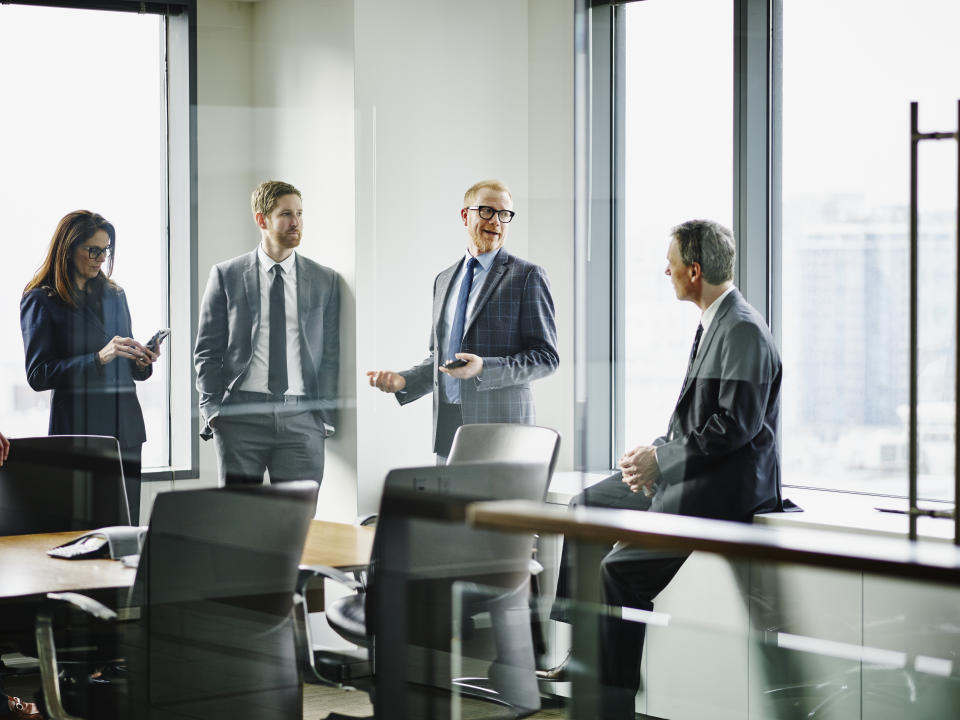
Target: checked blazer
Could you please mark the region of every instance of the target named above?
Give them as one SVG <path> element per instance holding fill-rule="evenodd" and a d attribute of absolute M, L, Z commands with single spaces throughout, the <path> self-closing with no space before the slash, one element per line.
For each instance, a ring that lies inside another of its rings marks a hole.
<path fill-rule="evenodd" d="M 535 423 L 535 411 L 530 382 L 554 373 L 559 363 L 554 305 L 547 277 L 543 268 L 512 255 L 501 247 L 488 273 L 474 307 L 466 319 L 461 352 L 476 354 L 484 360 L 481 376 L 460 381 L 463 423 Z M 433 307 L 429 354 L 422 362 L 400 373 L 406 380 L 405 389 L 395 394 L 401 406 L 433 392 L 433 436 L 436 440 L 439 400 L 439 365 L 443 355 L 438 339 L 449 294 L 457 289 L 450 286 L 462 263 L 462 259 L 435 277 Z"/>

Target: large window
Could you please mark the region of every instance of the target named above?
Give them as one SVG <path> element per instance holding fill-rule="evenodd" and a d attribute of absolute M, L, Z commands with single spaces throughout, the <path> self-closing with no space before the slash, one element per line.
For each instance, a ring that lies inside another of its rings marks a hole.
<path fill-rule="evenodd" d="M 733 189 L 733 3 L 710 0 L 651 0 L 626 6 L 623 16 L 625 27 L 623 144 L 624 148 L 623 230 L 624 282 L 624 441 L 627 447 L 648 443 L 663 432 L 680 390 L 699 315 L 696 306 L 676 299 L 671 282 L 664 274 L 671 227 L 691 218 L 711 218 L 732 227 Z"/>
<path fill-rule="evenodd" d="M 960 7 L 954 0 L 878 4 L 869 0 L 786 0 L 783 4 L 783 230 L 783 459 L 785 483 L 900 495 L 906 494 L 908 366 L 909 101 L 919 101 L 921 130 L 955 130 L 960 92 L 960 46 L 956 41 Z M 920 332 L 919 417 L 921 497 L 952 498 L 953 450 L 955 259 L 956 144 L 926 143 L 920 153 Z"/>
<path fill-rule="evenodd" d="M 894 495 L 907 493 L 909 102 L 920 101 L 920 131 L 955 131 L 960 90 L 960 47 L 953 36 L 960 23 L 960 6 L 953 0 L 878 5 L 868 0 L 733 0 L 729 1 L 649 0 L 618 8 L 617 84 L 593 86 L 593 102 L 622 108 L 622 129 L 612 155 L 624 164 L 614 182 L 623 220 L 616 233 L 621 289 L 614 293 L 623 342 L 613 395 L 625 399 L 615 416 L 626 447 L 659 435 L 677 397 L 698 312 L 692 305 L 677 302 L 662 274 L 669 227 L 690 217 L 710 217 L 738 231 L 738 284 L 756 308 L 769 317 L 783 354 L 782 451 L 784 484 Z M 956 341 L 954 334 L 957 173 L 954 142 L 921 145 L 919 188 L 920 225 L 919 376 L 920 495 L 929 499 L 952 499 Z"/>
<path fill-rule="evenodd" d="M 187 253 L 171 244 L 170 167 L 185 164 L 181 159 L 171 158 L 168 61 L 168 17 L 154 14 L 14 5 L 0 5 L 0 93 L 5 99 L 0 121 L 0 205 L 8 224 L 0 244 L 7 259 L 0 270 L 0 332 L 7 341 L 0 390 L 0 430 L 12 436 L 44 435 L 47 431 L 49 393 L 35 393 L 26 383 L 18 310 L 22 289 L 41 263 L 59 218 L 71 211 L 84 208 L 100 213 L 117 227 L 117 248 L 113 278 L 126 292 L 133 320 L 134 335 L 143 342 L 159 327 L 174 326 L 183 309 L 171 307 L 169 288 L 172 279 L 189 288 Z M 174 328 L 178 343 L 167 344 L 151 379 L 137 386 L 149 436 L 143 452 L 144 468 L 190 466 L 189 441 L 174 448 L 171 438 L 171 397 L 190 393 L 189 386 L 172 388 L 171 356 L 176 366 L 176 351 L 189 345 L 189 325 Z M 176 241 L 189 247 L 189 232 Z M 179 418 L 178 425 L 189 425 L 188 416 Z M 189 408 L 180 398 L 174 405 Z"/>

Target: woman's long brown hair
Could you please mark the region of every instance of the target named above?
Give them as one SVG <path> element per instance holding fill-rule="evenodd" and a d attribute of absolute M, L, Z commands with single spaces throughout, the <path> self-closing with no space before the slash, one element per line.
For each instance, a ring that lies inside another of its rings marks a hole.
<path fill-rule="evenodd" d="M 24 290 L 24 294 L 38 288 L 47 288 L 64 302 L 73 307 L 79 305 L 80 293 L 72 277 L 73 264 L 72 256 L 75 249 L 102 229 L 108 234 L 110 250 L 115 251 L 115 227 L 100 215 L 86 210 L 78 210 L 68 214 L 61 219 L 54 233 L 44 262 Z M 114 262 L 114 255 L 112 251 L 107 264 L 107 274 L 101 269 L 97 280 L 113 285 L 109 278 L 112 274 Z"/>

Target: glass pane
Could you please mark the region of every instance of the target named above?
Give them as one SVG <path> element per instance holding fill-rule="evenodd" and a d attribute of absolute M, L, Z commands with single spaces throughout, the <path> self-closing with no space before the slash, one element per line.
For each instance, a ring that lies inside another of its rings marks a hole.
<path fill-rule="evenodd" d="M 960 49 L 953 36 L 960 20 L 960 6 L 953 0 L 934 0 L 885 6 L 882 13 L 870 1 L 786 0 L 783 10 L 783 451 L 784 480 L 790 484 L 902 495 L 907 493 L 908 349 L 909 101 L 919 100 L 921 131 L 955 130 L 960 92 Z M 953 451 L 955 259 L 956 144 L 926 143 L 920 152 L 920 340 L 919 413 L 921 496 L 945 500 L 952 496 Z"/>
<path fill-rule="evenodd" d="M 625 351 L 624 436 L 627 447 L 648 443 L 663 433 L 679 392 L 700 313 L 692 303 L 679 303 L 664 272 L 671 228 L 687 219 L 710 218 L 730 227 L 732 222 L 733 132 L 733 3 L 712 0 L 650 1 L 626 6 L 625 91 L 625 185 L 624 189 L 625 275 Z"/>
<path fill-rule="evenodd" d="M 59 219 L 72 210 L 85 209 L 100 213 L 117 227 L 117 250 L 113 278 L 125 291 L 131 312 L 135 337 L 144 343 L 166 320 L 165 280 L 167 264 L 165 191 L 166 175 L 166 145 L 163 18 L 157 15 L 0 5 L 0 95 L 5 98 L 5 111 L 0 116 L 0 196 L 3 214 L 10 224 L 0 241 L 7 257 L 16 260 L 0 266 L 0 333 L 11 345 L 3 357 L 0 408 L 4 433 L 19 436 L 47 434 L 50 393 L 35 393 L 26 383 L 18 310 L 23 288 L 42 261 Z M 168 465 L 167 374 L 165 357 L 155 368 L 153 377 L 137 386 L 149 437 L 143 451 L 143 467 Z"/>
<path fill-rule="evenodd" d="M 531 597 L 531 609 L 543 617 L 561 606 L 569 623 L 554 623 L 564 629 L 562 648 L 573 650 L 557 681 L 540 682 L 541 708 L 532 718 L 581 717 L 631 717 L 630 705 L 640 718 L 735 720 L 778 720 L 808 718 L 823 720 L 926 718 L 954 717 L 960 697 L 960 680 L 956 665 L 956 649 L 960 636 L 957 608 L 960 590 L 933 583 L 783 563 L 736 560 L 695 552 L 650 610 L 568 600 L 557 604 L 545 597 Z M 532 670 L 516 660 L 507 666 L 511 641 L 530 636 L 529 618 L 518 607 L 512 616 L 482 611 L 502 601 L 502 591 L 480 585 L 455 583 L 451 599 L 454 624 L 449 651 L 453 719 L 510 717 L 492 703 L 511 704 L 507 679 L 519 684 Z M 609 682 L 602 686 L 605 670 L 593 657 L 625 657 L 638 644 L 642 649 L 639 692 L 617 691 Z M 495 661 L 475 651 L 484 633 L 502 640 Z M 704 593 L 704 571 L 710 572 L 710 593 Z"/>

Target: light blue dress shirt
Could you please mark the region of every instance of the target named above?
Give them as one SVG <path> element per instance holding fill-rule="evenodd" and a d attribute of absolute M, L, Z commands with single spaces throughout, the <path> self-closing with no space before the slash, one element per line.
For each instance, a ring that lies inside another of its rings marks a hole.
<path fill-rule="evenodd" d="M 448 340 L 454 320 L 460 288 L 464 278 L 466 265 L 471 255 L 467 251 L 455 276 L 451 281 L 444 310 L 439 345 L 435 351 L 440 353 L 440 365 L 454 358 L 445 357 Z M 472 315 L 483 285 L 500 249 L 501 248 L 476 256 L 479 264 L 474 270 L 473 282 L 468 299 L 466 316 L 468 320 Z M 443 380 L 440 384 L 442 401 L 453 404 L 460 404 L 459 382 L 444 375 Z"/>

